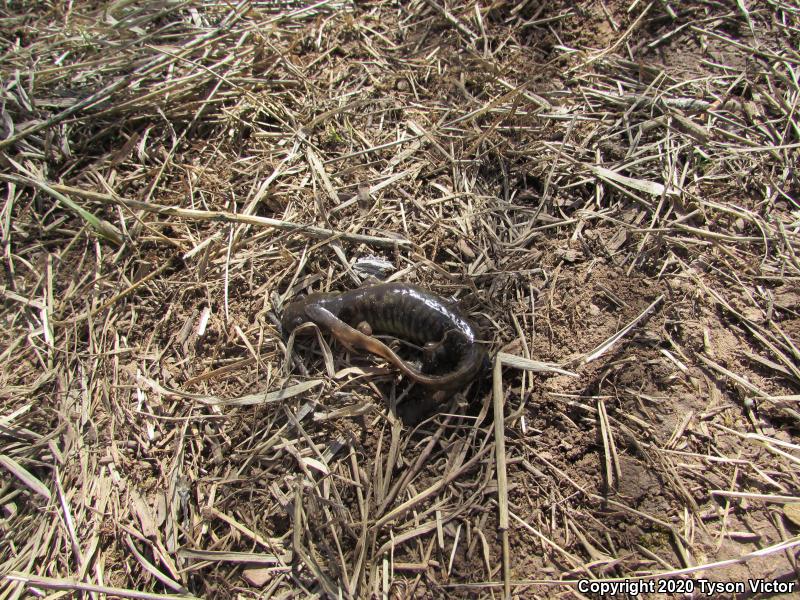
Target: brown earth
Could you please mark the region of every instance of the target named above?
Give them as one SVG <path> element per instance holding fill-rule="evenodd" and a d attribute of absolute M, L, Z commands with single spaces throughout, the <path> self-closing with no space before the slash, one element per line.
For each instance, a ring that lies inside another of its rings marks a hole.
<path fill-rule="evenodd" d="M 800 5 L 790 2 L 424 2 L 359 1 L 278 18 L 265 8 L 189 3 L 173 9 L 84 4 L 33 14 L 12 6 L 3 7 L 4 138 L 59 114 L 58 122 L 2 146 L 4 330 L 0 379 L 0 454 L 9 459 L 0 470 L 0 576 L 16 572 L 38 590 L 71 582 L 204 597 L 503 597 L 582 597 L 573 580 L 681 575 L 681 568 L 711 565 L 690 575 L 727 583 L 757 578 L 797 581 L 798 522 L 789 515 L 798 491 L 798 282 L 797 77 Z M 298 338 L 290 356 L 276 323 L 284 303 L 300 292 L 349 289 L 364 282 L 357 262 L 378 257 L 391 264 L 391 275 L 454 299 L 475 320 L 487 349 L 557 365 L 570 372 L 502 370 L 507 504 L 499 482 L 491 374 L 483 373 L 466 391 L 434 396 L 370 358 Z M 60 191 L 125 234 L 122 247 L 106 241 L 51 191 Z M 65 117 L 60 112 L 116 81 L 122 87 Z M 33 591 L 6 577 L 0 599 Z M 509 510 L 507 572 L 500 515 Z M 333 232 L 322 239 L 290 224 L 314 225 Z M 603 353 L 594 352 L 632 322 L 634 326 Z M 241 220 L 243 215 L 277 219 L 278 227 Z M 288 387 L 287 398 L 264 396 Z"/>

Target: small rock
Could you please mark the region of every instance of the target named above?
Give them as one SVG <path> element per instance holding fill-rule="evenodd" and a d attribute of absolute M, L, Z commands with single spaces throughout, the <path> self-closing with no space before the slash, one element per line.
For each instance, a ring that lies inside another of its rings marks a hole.
<path fill-rule="evenodd" d="M 794 502 L 796 503 L 788 503 L 783 506 L 785 516 L 790 520 L 796 525 L 800 526 L 800 503 Z"/>
<path fill-rule="evenodd" d="M 457 246 L 460 252 L 468 259 L 473 260 L 476 258 L 476 254 L 474 252 L 469 246 L 463 239 L 458 239 Z"/>
<path fill-rule="evenodd" d="M 360 185 L 359 184 L 357 192 L 357 203 L 360 210 L 363 213 L 367 212 L 374 204 L 374 200 L 371 195 L 369 187 Z"/>
<path fill-rule="evenodd" d="M 556 250 L 556 254 L 563 260 L 569 263 L 574 263 L 580 258 L 582 253 L 579 249 L 560 248 Z"/>
<path fill-rule="evenodd" d="M 266 568 L 251 568 L 249 569 L 243 569 L 242 575 L 253 587 L 263 587 L 270 579 L 270 571 Z"/>

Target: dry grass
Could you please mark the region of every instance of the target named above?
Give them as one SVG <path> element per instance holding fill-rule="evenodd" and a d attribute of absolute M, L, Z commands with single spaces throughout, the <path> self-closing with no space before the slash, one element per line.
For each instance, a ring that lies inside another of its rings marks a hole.
<path fill-rule="evenodd" d="M 800 347 L 800 180 L 800 4 L 792 1 L 453 1 L 167 2 L 7 4 L 0 10 L 2 95 L 0 156 L 3 326 L 0 341 L 0 600 L 52 593 L 132 597 L 442 597 L 455 595 L 579 597 L 574 580 L 687 576 L 734 582 L 749 577 L 797 579 L 800 517 Z M 377 363 L 316 340 L 286 349 L 275 319 L 285 301 L 302 291 L 353 288 L 377 271 L 392 280 L 415 282 L 459 301 L 476 319 L 496 359 L 492 379 L 425 411 L 425 394 Z"/>

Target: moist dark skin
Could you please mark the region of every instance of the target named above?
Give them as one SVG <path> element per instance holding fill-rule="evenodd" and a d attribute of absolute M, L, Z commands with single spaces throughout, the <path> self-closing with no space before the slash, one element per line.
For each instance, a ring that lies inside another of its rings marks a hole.
<path fill-rule="evenodd" d="M 313 294 L 294 301 L 286 306 L 281 323 L 286 335 L 303 323 L 311 321 L 331 333 L 347 347 L 366 351 L 384 358 L 416 382 L 437 389 L 460 389 L 476 376 L 486 359 L 486 353 L 476 341 L 475 327 L 456 307 L 434 294 L 413 285 L 398 283 L 386 283 L 361 288 L 341 293 Z M 412 367 L 381 341 L 371 335 L 388 334 L 423 347 L 435 362 L 445 361 L 452 370 L 443 374 L 426 374 Z"/>

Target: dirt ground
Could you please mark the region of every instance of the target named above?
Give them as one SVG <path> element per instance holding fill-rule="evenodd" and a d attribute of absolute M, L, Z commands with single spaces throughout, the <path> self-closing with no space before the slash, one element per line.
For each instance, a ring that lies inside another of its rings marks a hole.
<path fill-rule="evenodd" d="M 800 179 L 800 3 L 783 1 L 367 1 L 271 2 L 56 3 L 35 11 L 22 2 L 0 7 L 2 241 L 0 357 L 0 599 L 36 596 L 273 598 L 587 598 L 580 580 L 692 582 L 695 597 L 799 597 L 751 590 L 750 579 L 797 586 L 800 518 L 800 348 Z M 418 284 L 457 304 L 475 323 L 495 365 L 463 389 L 434 395 L 376 358 L 348 351 L 325 334 L 290 339 L 278 326 L 284 305 L 300 294 L 366 286 L 376 278 Z M 705 593 L 699 582 L 746 583 L 745 593 Z M 655 591 L 637 597 L 684 596 Z"/>

